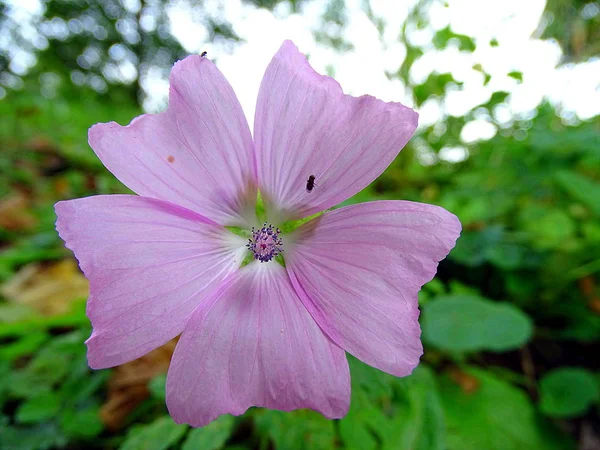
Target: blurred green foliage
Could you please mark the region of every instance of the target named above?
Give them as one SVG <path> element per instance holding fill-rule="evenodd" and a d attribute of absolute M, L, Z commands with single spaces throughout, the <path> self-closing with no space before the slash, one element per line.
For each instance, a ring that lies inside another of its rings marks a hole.
<path fill-rule="evenodd" d="M 344 204 L 376 199 L 399 198 L 441 205 L 460 217 L 464 230 L 457 246 L 439 267 L 438 276 L 421 291 L 423 338 L 426 349 L 421 365 L 407 378 L 399 379 L 377 371 L 349 356 L 352 376 L 352 405 L 346 418 L 332 422 L 311 411 L 283 412 L 253 409 L 241 417 L 222 417 L 207 427 L 195 430 L 173 423 L 164 406 L 164 374 L 150 377 L 144 398 L 120 428 L 109 427 L 99 414 L 106 403 L 114 370 L 91 372 L 86 363 L 84 341 L 90 332 L 82 298 L 67 312 L 49 317 L 7 298 L 0 300 L 0 449 L 101 448 L 144 449 L 370 449 L 442 450 L 571 449 L 585 438 L 600 443 L 599 424 L 600 252 L 600 118 L 566 124 L 549 104 L 543 103 L 530 115 L 499 124 L 493 111 L 505 103 L 510 93 L 499 91 L 460 118 L 446 115 L 438 123 L 423 128 L 377 182 Z M 0 196 L 3 202 L 18 195 L 26 199 L 16 210 L 28 212 L 27 220 L 8 208 L 0 227 L 0 283 L 15 281 L 30 264 L 49 264 L 70 256 L 54 231 L 53 203 L 60 199 L 127 191 L 105 170 L 86 144 L 87 128 L 97 122 L 116 121 L 124 124 L 142 112 L 139 103 L 145 96 L 139 78 L 153 66 L 165 71 L 182 53 L 181 45 L 161 29 L 163 1 L 141 1 L 137 9 L 116 0 L 75 2 L 51 0 L 38 21 L 47 45 L 34 50 L 39 62 L 17 84 L 5 83 L 6 96 L 0 103 Z M 570 2 L 548 1 L 544 35 L 559 39 L 569 59 L 597 55 L 598 16 L 589 13 L 598 2 Z M 431 99 L 443 99 L 449 89 L 461 89 L 451 73 L 431 73 L 422 84 L 410 83 L 410 68 L 428 49 L 410 44 L 410 29 L 423 27 L 428 1 L 419 2 L 398 34 L 408 53 L 387 76 L 405 84 L 419 106 Z M 318 42 L 348 51 L 341 32 L 346 22 L 343 2 L 331 1 L 322 20 L 328 25 L 315 33 Z M 436 32 L 431 45 L 439 50 L 454 44 L 462 52 L 474 52 L 476 41 L 447 27 Z M 492 139 L 466 144 L 459 137 L 465 125 L 483 116 L 498 129 Z M 94 24 L 58 37 L 45 34 L 43 23 L 86 19 L 89 14 Z M 115 45 L 136 68 L 136 77 L 127 81 L 107 75 L 106 67 L 115 64 Z M 224 39 L 232 45 L 239 39 L 224 17 L 205 17 L 213 39 Z M 446 162 L 442 156 L 447 147 L 461 147 L 468 157 L 459 162 Z M 157 8 L 155 27 L 142 27 L 145 8 Z M 365 1 L 365 11 L 381 33 L 386 20 L 376 16 Z M 0 72 L 10 74 L 10 54 L 0 52 Z M 582 45 L 573 35 L 582 20 L 587 34 Z M 250 1 L 257 6 L 273 10 L 281 1 Z M 306 0 L 289 2 L 291 13 L 301 12 Z M 25 46 L 14 23 L 3 27 Z M 81 60 L 92 47 L 97 58 L 93 64 Z M 507 75 L 520 82 L 523 75 L 516 70 Z M 137 38 L 127 38 L 121 20 Z"/>
<path fill-rule="evenodd" d="M 597 55 L 600 51 L 600 2 L 587 0 L 548 0 L 541 28 L 543 38 L 553 38 L 560 42 L 567 61 L 580 61 Z"/>

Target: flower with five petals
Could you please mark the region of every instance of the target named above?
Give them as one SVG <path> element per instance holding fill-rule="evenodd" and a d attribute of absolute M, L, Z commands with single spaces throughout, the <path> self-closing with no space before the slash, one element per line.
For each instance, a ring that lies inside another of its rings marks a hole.
<path fill-rule="evenodd" d="M 456 217 L 440 207 L 405 201 L 378 201 L 329 210 L 287 233 L 276 227 L 329 209 L 362 190 L 386 169 L 412 136 L 417 126 L 417 113 L 398 103 L 386 103 L 369 96 L 345 96 L 336 81 L 316 73 L 293 44 L 286 40 L 268 66 L 258 94 L 253 138 L 233 89 L 210 60 L 193 55 L 175 64 L 170 77 L 169 109 L 159 114 L 138 116 L 127 127 L 112 123 L 94 125 L 89 131 L 89 143 L 105 166 L 137 195 L 104 195 L 59 202 L 56 206 L 58 233 L 75 254 L 91 285 L 87 311 L 94 330 L 87 341 L 89 366 L 96 369 L 111 367 L 139 357 L 181 334 L 168 372 L 166 405 L 175 421 L 202 427 L 223 413 L 239 415 L 254 405 L 286 411 L 309 407 L 332 419 L 346 415 L 350 400 L 350 376 L 345 351 L 368 364 L 398 377 L 410 374 L 422 355 L 417 298 L 418 290 L 435 275 L 438 263 L 452 249 L 462 227 Z M 313 176 L 314 189 L 306 189 L 308 177 Z"/>

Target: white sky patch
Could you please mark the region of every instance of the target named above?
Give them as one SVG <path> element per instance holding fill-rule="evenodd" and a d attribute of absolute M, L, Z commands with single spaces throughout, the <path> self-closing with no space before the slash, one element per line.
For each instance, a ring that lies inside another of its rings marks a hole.
<path fill-rule="evenodd" d="M 497 127 L 487 120 L 481 119 L 476 119 L 465 124 L 460 135 L 462 141 L 468 144 L 478 141 L 491 139 L 497 133 Z"/>
<path fill-rule="evenodd" d="M 599 113 L 600 105 L 600 58 L 595 58 L 585 63 L 565 66 L 557 70 L 554 77 L 555 83 L 555 88 L 546 93 L 553 103 L 559 104 L 567 111 L 574 111 L 582 119 L 587 119 L 593 117 Z"/>
<path fill-rule="evenodd" d="M 438 154 L 439 159 L 448 162 L 452 163 L 456 163 L 464 161 L 468 158 L 469 154 L 467 148 L 460 146 L 454 147 L 445 147 L 441 148 Z"/>
<path fill-rule="evenodd" d="M 419 116 L 419 125 L 427 127 L 433 125 L 438 121 L 442 114 L 442 109 L 440 100 L 431 96 L 430 98 L 425 101 L 418 110 Z"/>

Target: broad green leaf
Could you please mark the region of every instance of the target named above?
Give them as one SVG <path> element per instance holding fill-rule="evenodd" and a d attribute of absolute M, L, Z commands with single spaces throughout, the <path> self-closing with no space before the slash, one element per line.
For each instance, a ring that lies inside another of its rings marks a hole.
<path fill-rule="evenodd" d="M 456 247 L 451 253 L 451 257 L 461 263 L 472 267 L 480 265 L 489 258 L 490 252 L 492 258 L 498 257 L 490 251 L 502 245 L 504 236 L 504 232 L 501 226 L 490 226 L 478 232 L 464 232 L 458 241 Z"/>
<path fill-rule="evenodd" d="M 11 379 L 9 376 L 11 369 L 11 367 L 9 363 L 5 361 L 0 361 L 0 412 L 2 409 L 2 407 L 8 396 L 9 392 L 9 386 Z M 1 421 L 0 424 L 1 427 Z"/>
<path fill-rule="evenodd" d="M 223 415 L 205 427 L 193 429 L 187 436 L 180 450 L 217 450 L 222 448 L 232 432 L 234 423 L 234 418 L 229 415 Z"/>
<path fill-rule="evenodd" d="M 98 407 L 91 407 L 80 410 L 72 409 L 65 410 L 61 415 L 61 428 L 68 437 L 79 439 L 88 439 L 93 438 L 100 434 L 104 428 L 104 426 L 101 420 Z"/>
<path fill-rule="evenodd" d="M 374 398 L 383 399 L 387 401 L 391 400 L 393 393 L 393 386 L 397 378 L 363 363 L 355 357 L 349 355 L 347 356 L 350 368 L 351 374 L 352 385 L 361 388 L 368 394 L 370 398 Z"/>
<path fill-rule="evenodd" d="M 379 448 L 380 437 L 376 432 L 381 430 L 381 426 L 373 426 L 373 424 L 380 424 L 393 420 L 385 415 L 384 410 L 388 410 L 393 398 L 396 378 L 367 365 L 348 354 L 348 361 L 351 369 L 352 395 L 349 413 L 339 421 L 339 428 L 342 440 L 348 450 L 369 450 Z"/>
<path fill-rule="evenodd" d="M 600 183 L 592 180 L 585 176 L 573 171 L 567 170 L 563 170 L 556 173 L 555 178 L 558 184 L 574 199 L 582 203 L 598 216 L 600 216 Z"/>
<path fill-rule="evenodd" d="M 53 338 L 37 353 L 25 368 L 13 371 L 9 375 L 11 379 L 10 388 L 12 396 L 26 398 L 33 397 L 41 392 L 51 390 L 71 372 L 75 363 L 85 357 L 84 331 L 78 330 L 73 332 Z"/>
<path fill-rule="evenodd" d="M 38 332 L 41 330 L 46 330 L 52 328 L 62 328 L 85 327 L 89 325 L 89 320 L 85 315 L 85 302 L 75 302 L 73 311 L 63 315 L 51 317 L 33 318 L 13 323 L 0 323 L 0 338 L 24 335 L 33 332 Z"/>
<path fill-rule="evenodd" d="M 165 388 L 166 384 L 166 374 L 160 374 L 149 380 L 148 387 L 151 395 L 155 398 L 164 401 L 166 397 L 166 392 Z"/>
<path fill-rule="evenodd" d="M 60 395 L 65 399 L 65 403 L 71 406 L 76 406 L 80 404 L 87 404 L 89 399 L 99 390 L 105 385 L 111 373 L 105 370 L 92 372 L 87 363 L 87 359 L 83 356 L 71 364 L 70 371 L 60 388 Z"/>
<path fill-rule="evenodd" d="M 501 242 L 488 248 L 486 252 L 486 255 L 489 262 L 502 269 L 509 270 L 513 270 L 518 268 L 522 265 L 523 255 L 523 248 L 520 246 L 513 243 Z"/>
<path fill-rule="evenodd" d="M 358 387 L 352 389 L 352 398 L 349 412 L 339 423 L 340 434 L 347 450 L 374 450 L 378 448 L 378 440 L 375 433 L 372 431 L 368 420 L 370 416 L 374 417 L 379 415 L 379 411 L 374 404 L 370 404 L 370 400 L 365 391 Z"/>
<path fill-rule="evenodd" d="M 178 443 L 188 429 L 188 425 L 180 425 L 175 423 L 170 416 L 166 416 L 160 418 L 149 424 L 135 427 L 130 430 L 124 443 L 121 445 L 120 450 L 165 450 Z"/>
<path fill-rule="evenodd" d="M 97 406 L 81 410 L 69 409 L 61 413 L 60 424 L 62 429 L 66 435 L 72 438 L 82 439 L 86 438 L 88 439 L 99 435 L 104 428 L 104 425 L 100 419 L 100 411 Z"/>
<path fill-rule="evenodd" d="M 586 222 L 582 224 L 582 230 L 584 237 L 585 235 L 586 240 L 596 244 L 600 243 L 600 222 Z"/>
<path fill-rule="evenodd" d="M 478 296 L 461 294 L 440 297 L 424 306 L 422 326 L 424 340 L 439 349 L 456 352 L 470 352 L 482 350 L 505 351 L 520 347 L 530 339 L 532 334 L 532 323 L 528 316 L 521 311 L 515 306 L 508 303 L 497 303 Z"/>
<path fill-rule="evenodd" d="M 398 414 L 393 423 L 392 427 L 385 430 L 381 437 L 384 450 L 446 450 L 446 438 L 444 418 L 437 387 L 432 371 L 425 366 L 419 366 L 410 376 L 398 380 L 398 387 L 400 398 L 404 397 L 404 401 L 398 403 L 405 408 L 402 414 Z"/>
<path fill-rule="evenodd" d="M 51 391 L 50 391 L 40 393 L 37 395 L 28 399 L 19 406 L 16 413 L 16 418 L 19 423 L 28 424 L 41 422 L 54 417 L 59 410 L 61 405 L 61 399 L 57 394 Z"/>
<path fill-rule="evenodd" d="M 271 438 L 277 450 L 317 450 L 334 448 L 336 438 L 334 426 L 334 422 L 311 410 L 299 410 L 291 412 L 285 412 L 269 410 L 261 410 L 255 417 L 256 425 L 260 433 Z"/>
<path fill-rule="evenodd" d="M 8 388 L 11 396 L 19 398 L 29 398 L 34 397 L 52 389 L 53 379 L 49 376 L 45 376 L 43 373 L 34 371 L 27 367 L 25 368 L 11 371 L 8 375 Z"/>
<path fill-rule="evenodd" d="M 0 305 L 0 323 L 13 323 L 17 322 L 34 317 L 40 316 L 33 308 L 30 307 L 30 306 L 18 303 L 5 303 Z"/>
<path fill-rule="evenodd" d="M 43 450 L 50 449 L 63 448 L 67 445 L 67 440 L 55 423 L 45 423 L 30 427 L 18 427 L 0 426 L 0 448 L 4 450 Z"/>
<path fill-rule="evenodd" d="M 522 228 L 529 233 L 532 239 L 532 244 L 539 249 L 543 250 L 559 248 L 564 245 L 566 241 L 574 235 L 576 228 L 574 221 L 563 209 L 536 206 L 532 206 L 521 211 L 520 218 Z"/>
<path fill-rule="evenodd" d="M 540 409 L 544 414 L 554 417 L 575 417 L 586 412 L 591 405 L 599 400 L 600 396 L 598 384 L 593 374 L 585 369 L 579 368 L 565 368 L 554 369 L 541 379 L 539 386 L 540 396 Z"/>
<path fill-rule="evenodd" d="M 480 369 L 471 368 L 465 370 L 462 376 L 470 380 L 468 387 L 460 385 L 448 376 L 443 376 L 440 381 L 440 391 L 447 427 L 447 450 L 521 450 L 525 449 L 566 450 L 574 448 L 574 443 L 561 434 L 539 416 L 530 400 L 524 392 Z"/>
<path fill-rule="evenodd" d="M 442 411 L 433 374 L 425 365 L 417 368 L 411 376 L 400 379 L 386 375 L 393 390 L 391 397 L 384 391 L 368 391 L 365 384 L 356 380 L 354 374 L 361 371 L 357 370 L 361 365 L 366 366 L 361 372 L 365 375 L 370 371 L 375 375 L 378 371 L 351 358 L 353 385 L 351 408 L 348 415 L 339 422 L 341 437 L 347 449 L 366 450 L 379 448 L 393 450 L 445 450 L 445 430 Z"/>
<path fill-rule="evenodd" d="M 0 360 L 12 361 L 20 357 L 32 354 L 51 337 L 45 331 L 40 331 L 27 334 L 19 337 L 13 342 L 9 344 L 4 344 L 0 349 Z"/>

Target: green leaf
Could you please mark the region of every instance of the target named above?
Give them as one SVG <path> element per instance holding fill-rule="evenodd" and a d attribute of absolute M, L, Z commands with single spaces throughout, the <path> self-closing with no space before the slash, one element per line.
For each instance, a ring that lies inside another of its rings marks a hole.
<path fill-rule="evenodd" d="M 30 427 L 4 427 L 0 425 L 0 448 L 8 450 L 41 450 L 63 448 L 67 445 L 67 439 L 61 433 L 59 428 L 53 423 L 45 423 Z"/>
<path fill-rule="evenodd" d="M 441 396 L 447 427 L 447 450 L 520 450 L 527 449 L 566 450 L 574 448 L 574 443 L 554 429 L 537 414 L 533 405 L 524 392 L 482 370 L 472 368 L 465 370 L 462 376 L 471 378 L 470 389 L 461 388 L 454 380 L 447 376 L 442 377 L 440 381 Z"/>
<path fill-rule="evenodd" d="M 9 363 L 4 361 L 0 361 L 0 412 L 4 404 L 8 397 L 10 383 L 11 379 L 10 375 L 11 367 Z M 1 421 L 0 426 L 1 428 Z"/>
<path fill-rule="evenodd" d="M 576 172 L 567 170 L 562 170 L 555 175 L 555 179 L 561 188 L 563 189 L 574 199 L 582 203 L 594 213 L 595 215 L 600 216 L 600 187 L 600 183 L 594 181 Z"/>
<path fill-rule="evenodd" d="M 378 448 L 378 440 L 375 434 L 369 425 L 369 417 L 376 417 L 379 413 L 375 405 L 370 404 L 370 401 L 365 391 L 359 388 L 353 388 L 350 409 L 348 413 L 339 423 L 339 427 L 341 438 L 344 443 L 347 450 L 374 450 Z M 374 408 L 376 414 L 371 414 Z"/>
<path fill-rule="evenodd" d="M 553 208 L 533 206 L 522 210 L 520 217 L 523 229 L 528 232 L 531 237 L 533 245 L 542 250 L 559 248 L 565 244 L 565 242 L 575 234 L 576 228 L 575 223 L 568 213 L 558 208 Z"/>
<path fill-rule="evenodd" d="M 25 368 L 13 371 L 10 375 L 11 381 L 10 386 L 11 394 L 17 397 L 27 398 L 35 396 L 41 392 L 52 390 L 55 385 L 66 377 L 72 370 L 74 362 L 85 358 L 84 333 L 81 329 L 71 333 L 55 337 L 46 344 L 33 358 Z"/>
<path fill-rule="evenodd" d="M 159 374 L 151 379 L 148 384 L 149 391 L 152 397 L 164 401 L 166 398 L 166 374 Z"/>
<path fill-rule="evenodd" d="M 512 78 L 520 82 L 523 82 L 523 76 L 522 72 L 518 71 L 512 71 L 508 73 L 507 76 Z"/>
<path fill-rule="evenodd" d="M 446 434 L 443 413 L 436 382 L 432 371 L 425 366 L 420 366 L 409 376 L 398 380 L 399 393 L 404 399 L 399 405 L 406 405 L 404 414 L 398 414 L 393 422 L 393 426 L 381 436 L 384 444 L 382 448 L 392 450 L 398 449 L 407 450 L 446 450 Z"/>
<path fill-rule="evenodd" d="M 53 328 L 68 328 L 86 326 L 89 324 L 89 320 L 85 315 L 85 301 L 74 303 L 74 310 L 66 314 L 52 317 L 30 318 L 29 319 L 13 323 L 0 323 L 0 337 L 17 336 L 48 329 Z"/>
<path fill-rule="evenodd" d="M 505 351 L 520 347 L 530 339 L 532 334 L 532 323 L 528 316 L 513 305 L 506 303 L 496 303 L 478 296 L 460 294 L 440 297 L 424 306 L 423 320 L 422 324 L 424 340 L 439 349 L 456 352 L 470 352 L 482 350 Z"/>
<path fill-rule="evenodd" d="M 101 433 L 104 428 L 104 426 L 100 418 L 98 407 L 91 407 L 82 410 L 70 409 L 61 414 L 61 428 L 67 436 L 77 439 L 89 439 L 95 437 Z"/>
<path fill-rule="evenodd" d="M 432 96 L 443 97 L 446 91 L 446 87 L 451 83 L 458 85 L 462 84 L 454 79 L 452 73 L 445 73 L 439 74 L 435 73 L 431 73 L 423 84 L 415 86 L 413 91 L 416 101 L 419 106 Z"/>
<path fill-rule="evenodd" d="M 261 434 L 268 436 L 272 439 L 277 450 L 317 450 L 335 448 L 335 438 L 334 422 L 311 410 L 301 410 L 290 412 L 286 412 L 267 410 L 262 410 L 255 416 L 256 425 Z"/>
<path fill-rule="evenodd" d="M 510 93 L 505 91 L 495 91 L 497 92 L 493 92 L 493 93 L 488 101 L 478 106 L 482 107 L 487 108 L 491 110 L 496 106 L 499 104 L 504 103 L 507 99 L 509 97 Z"/>
<path fill-rule="evenodd" d="M 47 391 L 30 398 L 21 404 L 17 410 L 16 415 L 17 422 L 25 424 L 36 423 L 44 421 L 53 417 L 59 410 L 61 405 L 59 396 L 55 393 L 51 391 Z"/>
<path fill-rule="evenodd" d="M 400 379 L 384 374 L 386 380 L 393 389 L 391 393 L 385 390 L 367 390 L 366 378 L 358 381 L 355 375 L 362 372 L 365 376 L 369 371 L 375 376 L 379 371 L 351 358 L 352 379 L 353 383 L 351 408 L 347 416 L 339 422 L 341 438 L 348 450 L 367 450 L 381 448 L 387 450 L 445 450 L 445 430 L 443 416 L 434 377 L 430 369 L 425 366 L 418 367 L 409 377 Z"/>
<path fill-rule="evenodd" d="M 38 332 L 32 332 L 20 337 L 10 344 L 4 344 L 0 349 L 0 360 L 12 361 L 20 357 L 32 354 L 51 337 L 47 333 L 43 331 Z"/>
<path fill-rule="evenodd" d="M 174 445 L 180 440 L 189 428 L 187 425 L 180 425 L 175 423 L 170 416 L 165 416 L 160 418 L 149 424 L 132 428 L 128 434 L 125 442 L 121 445 L 120 450 L 165 450 Z"/>
<path fill-rule="evenodd" d="M 436 33 L 433 38 L 433 42 L 434 46 L 438 49 L 443 49 L 447 47 L 450 42 L 454 41 L 458 43 L 458 48 L 462 51 L 473 52 L 475 49 L 475 44 L 472 38 L 468 36 L 460 34 L 454 33 L 451 29 L 449 25 Z"/>
<path fill-rule="evenodd" d="M 477 232 L 465 231 L 457 242 L 456 248 L 451 252 L 451 257 L 463 264 L 470 266 L 476 266 L 482 264 L 490 255 L 495 259 L 495 255 L 490 251 L 502 245 L 504 236 L 504 230 L 499 226 L 491 226 Z"/>
<path fill-rule="evenodd" d="M 390 400 L 393 394 L 393 386 L 396 378 L 392 376 L 363 363 L 351 355 L 347 355 L 348 361 L 350 366 L 352 385 L 363 390 L 368 394 L 370 398 L 376 398 Z"/>
<path fill-rule="evenodd" d="M 60 388 L 60 394 L 64 399 L 66 405 L 75 406 L 82 403 L 86 405 L 91 397 L 106 384 L 112 372 L 104 370 L 92 372 L 89 368 L 86 357 L 83 355 L 71 365 L 69 374 Z"/>
<path fill-rule="evenodd" d="M 30 307 L 30 306 L 18 303 L 5 303 L 0 305 L 0 323 L 13 323 L 17 322 L 34 317 L 40 316 L 33 308 Z"/>
<path fill-rule="evenodd" d="M 513 243 L 501 242 L 487 249 L 486 254 L 488 261 L 489 261 L 496 266 L 502 269 L 509 270 L 514 270 L 521 266 L 523 259 L 523 248 Z"/>
<path fill-rule="evenodd" d="M 52 389 L 52 380 L 47 379 L 43 374 L 26 369 L 13 370 L 8 375 L 8 388 L 11 396 L 19 398 L 29 398 L 34 397 Z"/>
<path fill-rule="evenodd" d="M 217 450 L 222 448 L 232 432 L 234 423 L 234 418 L 229 415 L 223 415 L 208 425 L 202 428 L 193 429 L 188 435 L 184 443 L 181 448 L 181 450 L 195 450 L 199 449 L 206 450 Z"/>
<path fill-rule="evenodd" d="M 544 376 L 540 382 L 539 388 L 540 392 L 540 410 L 547 415 L 554 417 L 575 417 L 585 413 L 591 405 L 599 400 L 600 396 L 599 387 L 593 374 L 585 369 L 577 368 L 560 368 L 550 372 Z"/>

